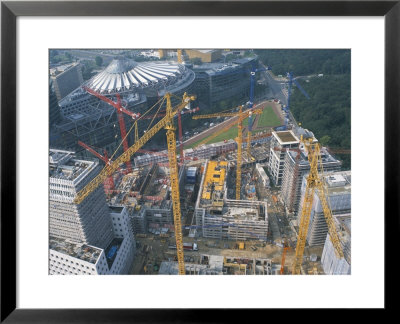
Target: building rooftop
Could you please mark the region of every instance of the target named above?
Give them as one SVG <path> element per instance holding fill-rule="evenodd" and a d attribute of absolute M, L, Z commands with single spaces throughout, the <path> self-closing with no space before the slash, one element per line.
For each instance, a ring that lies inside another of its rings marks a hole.
<path fill-rule="evenodd" d="M 227 170 L 228 162 L 224 161 L 208 161 L 207 168 L 203 185 L 202 194 L 202 199 L 209 200 L 213 200 L 213 198 L 218 198 L 218 200 L 223 199 L 219 195 L 218 197 L 214 197 L 216 192 L 222 192 L 224 188 L 225 179 Z"/>
<path fill-rule="evenodd" d="M 117 206 L 109 205 L 109 208 L 112 213 L 123 213 L 121 212 L 125 209 L 124 208 L 123 206 Z"/>
<path fill-rule="evenodd" d="M 184 65 L 167 62 L 146 62 L 136 63 L 135 61 L 127 59 L 114 59 L 105 70 L 95 76 L 86 83 L 88 87 L 100 93 L 109 94 L 126 91 L 131 89 L 152 87 L 161 83 L 165 83 L 171 80 L 176 80 L 181 75 L 185 73 L 186 69 Z"/>
<path fill-rule="evenodd" d="M 71 63 L 60 65 L 56 67 L 50 69 L 50 76 L 54 78 L 63 73 L 67 71 L 75 66 L 76 66 L 80 63 L 74 62 L 72 63 Z"/>
<path fill-rule="evenodd" d="M 74 152 L 67 151 L 55 150 L 51 149 L 49 152 L 49 160 L 50 164 L 49 169 L 49 177 L 54 178 L 65 180 L 73 181 L 83 174 L 87 169 L 96 163 L 92 161 L 78 160 L 73 157 Z"/>
<path fill-rule="evenodd" d="M 298 143 L 299 141 L 299 140 L 294 134 L 292 131 L 280 131 L 278 132 L 273 132 L 273 134 L 275 134 L 281 144 L 285 144 Z"/>
<path fill-rule="evenodd" d="M 71 242 L 71 241 L 50 236 L 49 241 L 49 246 L 50 250 L 53 250 L 67 255 L 90 263 L 95 264 L 100 256 L 103 250 L 99 248 L 84 244 Z"/>
<path fill-rule="evenodd" d="M 342 194 L 351 193 L 351 171 L 337 171 L 333 172 L 330 172 L 324 173 L 323 177 L 329 194 L 331 195 L 336 194 Z"/>
<path fill-rule="evenodd" d="M 332 155 L 329 152 L 325 147 L 320 148 L 321 160 L 324 163 L 342 163 L 338 160 Z M 300 145 L 300 149 L 299 147 L 300 153 L 300 158 L 298 162 L 300 167 L 309 167 L 308 154 L 305 149 L 303 145 Z M 297 161 L 297 155 L 299 154 L 297 151 L 291 150 L 286 151 L 289 155 L 292 161 Z"/>

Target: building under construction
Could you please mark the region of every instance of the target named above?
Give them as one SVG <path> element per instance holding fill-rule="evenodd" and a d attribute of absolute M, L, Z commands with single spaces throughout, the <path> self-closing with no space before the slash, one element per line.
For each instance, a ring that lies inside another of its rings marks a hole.
<path fill-rule="evenodd" d="M 195 207 L 196 233 L 197 235 L 209 238 L 235 240 L 242 240 L 257 239 L 266 240 L 268 229 L 268 221 L 267 206 L 264 202 L 252 200 L 233 200 L 227 199 L 227 177 L 229 164 L 225 161 L 206 161 L 198 195 Z"/>
<path fill-rule="evenodd" d="M 271 179 L 275 186 L 280 186 L 282 182 L 284 167 L 284 162 L 287 149 L 288 150 L 298 149 L 300 143 L 299 138 L 295 135 L 293 131 L 289 130 L 290 131 L 282 131 L 272 132 L 270 147 L 268 166 L 268 170 L 272 178 Z"/>
<path fill-rule="evenodd" d="M 204 145 L 194 148 L 185 149 L 184 152 L 185 159 L 199 160 L 200 159 L 210 159 L 213 157 L 233 151 L 237 148 L 237 144 L 234 140 L 230 139 L 230 140 Z M 134 158 L 134 163 L 136 167 L 148 165 L 154 163 L 167 163 L 168 161 L 167 151 L 165 150 L 155 153 L 148 153 L 141 155 Z"/>
<path fill-rule="evenodd" d="M 191 275 L 272 275 L 272 263 L 270 259 L 252 258 L 228 257 L 217 255 L 210 255 L 202 254 L 199 263 L 186 263 L 185 266 L 186 274 Z M 165 261 L 160 264 L 159 275 L 174 275 L 178 274 L 178 263 L 173 261 Z"/>
<path fill-rule="evenodd" d="M 286 151 L 285 155 L 282 180 L 281 193 L 281 197 L 288 212 L 292 212 L 296 215 L 298 214 L 301 196 L 301 186 L 303 177 L 310 172 L 310 164 L 308 160 L 308 154 L 301 144 L 299 150 L 293 151 Z M 338 171 L 341 169 L 342 162 L 333 157 L 326 148 L 321 148 L 320 152 L 321 156 L 322 168 L 318 165 L 319 172 L 325 171 L 323 172 Z"/>
<path fill-rule="evenodd" d="M 104 192 L 104 188 L 100 186 L 89 194 L 79 205 L 74 203 L 76 193 L 88 184 L 101 171 L 97 160 L 91 161 L 76 159 L 72 151 L 50 150 L 49 155 L 49 251 L 49 273 L 66 275 L 71 274 L 127 274 L 134 259 L 135 243 L 126 208 L 108 206 Z"/>
<path fill-rule="evenodd" d="M 134 169 L 133 172 L 122 176 L 113 193 L 109 198 L 110 203 L 116 206 L 125 206 L 129 208 L 129 216 L 131 220 L 132 227 L 134 234 L 145 233 L 151 229 L 160 230 L 163 228 L 173 230 L 173 225 L 172 202 L 171 198 L 169 172 L 167 167 L 163 167 L 154 162 L 154 164 Z M 179 172 L 179 179 L 181 187 L 183 189 L 184 168 L 181 168 Z"/>
<path fill-rule="evenodd" d="M 321 258 L 321 263 L 325 274 L 330 275 L 342 275 L 351 274 L 351 214 L 335 215 L 334 218 L 337 230 L 343 250 L 344 258 L 338 258 L 330 238 L 330 235 L 328 234 L 325 241 L 324 247 Z"/>
<path fill-rule="evenodd" d="M 322 179 L 327 190 L 327 196 L 332 214 L 333 216 L 345 215 L 349 216 L 351 213 L 351 171 L 344 171 L 340 172 L 334 172 L 324 173 Z M 318 193 L 318 189 L 316 189 L 314 195 L 313 204 L 311 209 L 307 240 L 309 246 L 313 246 L 324 245 L 328 232 L 328 227 L 325 218 L 322 205 Z M 303 197 L 306 186 L 306 177 L 304 175 L 302 185 L 302 195 Z M 299 214 L 298 219 L 298 223 L 300 223 L 301 212 Z"/>

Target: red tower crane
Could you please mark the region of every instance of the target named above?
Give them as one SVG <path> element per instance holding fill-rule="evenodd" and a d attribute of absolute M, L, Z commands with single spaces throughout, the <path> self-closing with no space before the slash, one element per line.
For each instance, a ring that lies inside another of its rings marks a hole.
<path fill-rule="evenodd" d="M 106 165 L 110 164 L 111 162 L 108 157 L 107 151 L 105 149 L 104 152 L 104 156 L 103 156 L 93 149 L 86 144 L 81 141 L 78 141 L 78 144 L 94 155 L 100 159 L 105 162 Z M 114 190 L 115 186 L 113 177 L 111 174 L 110 178 L 109 176 L 105 182 L 104 181 L 105 186 L 105 190 L 107 194 L 111 192 L 110 191 Z"/>
<path fill-rule="evenodd" d="M 286 254 L 288 250 L 291 250 L 290 245 L 289 247 L 286 243 L 283 249 L 281 264 L 280 273 L 282 276 L 284 273 L 284 269 Z"/>
<path fill-rule="evenodd" d="M 121 99 L 119 93 L 116 94 L 117 102 L 115 102 L 110 99 L 91 89 L 83 85 L 84 90 L 100 99 L 113 107 L 117 110 L 117 114 L 120 128 L 121 135 L 124 153 L 128 150 L 129 146 L 126 136 L 127 135 L 126 131 L 125 122 L 123 116 L 123 112 L 133 118 L 131 119 L 136 119 L 141 115 L 138 113 L 134 113 L 124 108 L 122 105 Z M 131 162 L 127 160 L 126 166 L 128 173 L 132 172 Z"/>

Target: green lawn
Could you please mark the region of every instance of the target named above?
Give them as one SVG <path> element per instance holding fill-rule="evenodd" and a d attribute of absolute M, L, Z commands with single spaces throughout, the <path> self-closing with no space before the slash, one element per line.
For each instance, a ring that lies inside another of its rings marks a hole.
<path fill-rule="evenodd" d="M 281 122 L 278 117 L 275 113 L 271 105 L 265 107 L 258 121 L 257 128 L 269 127 L 273 127 L 281 125 Z M 233 127 L 204 143 L 209 144 L 219 142 L 226 140 L 233 139 L 237 137 L 237 126 L 233 126 Z M 190 145 L 184 147 L 185 149 L 194 147 L 204 140 L 200 140 Z M 248 125 L 248 118 L 247 118 L 242 122 L 244 128 Z M 252 117 L 255 118 L 255 116 Z"/>
<path fill-rule="evenodd" d="M 229 129 L 215 137 L 204 143 L 205 144 L 209 144 L 219 142 L 226 140 L 233 139 L 237 137 L 238 130 L 237 129 L 237 125 L 233 126 Z M 189 148 L 192 148 L 199 144 L 199 143 L 204 140 L 200 140 L 188 146 L 183 147 L 186 149 Z M 246 118 L 242 123 L 243 127 L 246 127 L 248 124 L 248 118 Z"/>
<path fill-rule="evenodd" d="M 269 105 L 265 107 L 258 121 L 257 128 L 270 126 L 271 127 L 280 126 L 281 122 L 277 115 L 275 113 L 271 105 L 269 103 Z"/>

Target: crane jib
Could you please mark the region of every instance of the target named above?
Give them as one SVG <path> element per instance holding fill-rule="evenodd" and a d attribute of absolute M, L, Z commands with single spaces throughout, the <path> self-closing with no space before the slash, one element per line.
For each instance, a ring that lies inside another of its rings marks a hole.
<path fill-rule="evenodd" d="M 135 153 L 145 144 L 160 130 L 168 124 L 171 120 L 177 113 L 185 107 L 190 100 L 194 100 L 194 97 L 188 97 L 185 101 L 185 99 L 173 110 L 172 110 L 170 115 L 168 114 L 164 117 L 155 125 L 148 131 L 134 144 L 126 151 L 119 156 L 114 162 L 109 165 L 105 166 L 98 175 L 76 194 L 74 201 L 77 204 L 79 204 L 108 177 L 114 173 L 118 169 L 120 165 L 130 160 L 130 157 Z"/>

